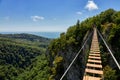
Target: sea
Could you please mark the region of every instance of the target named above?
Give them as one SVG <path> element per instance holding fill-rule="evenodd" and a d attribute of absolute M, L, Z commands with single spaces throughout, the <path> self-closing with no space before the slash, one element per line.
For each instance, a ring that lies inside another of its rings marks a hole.
<path fill-rule="evenodd" d="M 60 37 L 60 33 L 62 32 L 0 32 L 0 34 L 19 34 L 24 33 L 31 34 L 44 37 L 47 38 L 51 38 L 52 39 Z"/>

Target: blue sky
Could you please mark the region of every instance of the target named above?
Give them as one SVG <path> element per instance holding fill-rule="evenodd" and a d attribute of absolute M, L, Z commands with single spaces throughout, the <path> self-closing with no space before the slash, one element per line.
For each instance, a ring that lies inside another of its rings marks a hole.
<path fill-rule="evenodd" d="M 120 10 L 120 0 L 0 0 L 0 32 L 22 32 L 26 31 L 37 32 L 62 32 L 66 31 L 68 27 L 74 25 L 78 19 L 81 21 L 85 20 L 87 18 L 95 15 L 100 13 L 100 12 L 110 8 L 112 8 L 116 10 Z"/>

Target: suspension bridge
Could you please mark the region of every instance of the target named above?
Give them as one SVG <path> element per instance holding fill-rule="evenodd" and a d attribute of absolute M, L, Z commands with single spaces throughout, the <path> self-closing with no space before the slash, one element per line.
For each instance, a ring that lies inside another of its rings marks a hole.
<path fill-rule="evenodd" d="M 88 60 L 87 61 L 86 66 L 83 77 L 83 80 L 104 80 L 104 76 L 103 71 L 102 64 L 100 51 L 98 39 L 98 34 L 103 41 L 108 50 L 117 66 L 120 71 L 120 66 L 113 54 L 106 42 L 99 31 L 98 32 L 97 28 L 94 27 L 93 31 L 94 29 L 94 31 L 93 35 L 92 40 L 90 51 L 88 56 Z M 73 64 L 79 55 L 82 50 L 86 44 L 89 38 L 89 36 L 84 43 L 81 48 L 76 55 L 69 66 L 68 67 L 60 79 L 60 80 L 64 80 L 63 79 Z"/>
<path fill-rule="evenodd" d="M 103 72 L 101 63 L 102 61 L 101 62 L 100 52 L 98 40 L 96 29 L 95 27 L 94 30 L 94 34 L 93 35 L 91 47 L 88 59 L 88 63 L 87 61 L 84 77 L 83 80 L 101 80 L 103 75 Z"/>

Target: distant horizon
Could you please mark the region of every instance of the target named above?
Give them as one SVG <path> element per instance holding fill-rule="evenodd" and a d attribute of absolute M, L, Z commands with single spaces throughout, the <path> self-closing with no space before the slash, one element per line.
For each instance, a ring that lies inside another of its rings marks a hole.
<path fill-rule="evenodd" d="M 22 33 L 26 32 L 24 33 L 28 32 L 26 33 L 33 32 L 41 32 L 45 33 L 43 32 L 52 33 L 58 33 L 56 32 L 60 33 L 65 32 L 67 31 L 0 31 L 0 33 L 5 33 L 3 32 L 8 33 L 6 32 L 10 33 L 9 32 L 21 33 L 24 32 Z"/>
<path fill-rule="evenodd" d="M 63 32 L 0 32 L 0 34 L 21 34 L 25 33 L 26 34 L 30 34 L 39 36 L 47 38 L 57 38 L 61 36 L 59 35 Z"/>

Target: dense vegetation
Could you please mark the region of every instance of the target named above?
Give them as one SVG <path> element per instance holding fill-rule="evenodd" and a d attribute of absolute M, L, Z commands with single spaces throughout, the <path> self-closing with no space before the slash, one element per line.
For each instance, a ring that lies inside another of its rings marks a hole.
<path fill-rule="evenodd" d="M 50 69 L 48 65 L 49 64 L 48 61 L 47 57 L 45 56 L 45 52 L 48 44 L 50 40 L 46 38 L 36 36 L 28 34 L 10 34 L 5 35 L 1 34 L 0 37 L 0 80 L 36 80 L 40 79 L 43 80 L 47 80 L 49 75 L 49 71 Z"/>
<path fill-rule="evenodd" d="M 50 80 L 53 79 L 59 79 L 61 75 L 62 75 L 65 70 L 66 69 L 64 65 L 67 63 L 70 63 L 71 59 L 66 60 L 67 57 L 64 56 L 68 55 L 71 56 L 71 53 L 73 53 L 73 55 L 78 51 L 81 46 L 80 46 L 82 43 L 82 41 L 86 33 L 86 32 L 91 30 L 92 26 L 96 26 L 102 34 L 112 50 L 114 54 L 114 55 L 119 63 L 120 63 L 120 11 L 116 11 L 112 9 L 109 9 L 105 11 L 100 13 L 100 14 L 87 19 L 81 23 L 78 21 L 76 25 L 69 27 L 66 33 L 61 33 L 61 37 L 54 40 L 53 40 L 49 46 L 49 54 L 51 58 L 50 57 L 51 65 L 51 73 Z M 102 63 L 104 71 L 104 76 L 105 80 L 115 80 L 120 78 L 120 72 L 117 67 L 113 60 L 112 60 L 111 56 L 105 47 L 105 46 L 100 38 L 100 44 L 102 56 L 102 59 L 103 63 Z M 69 52 L 69 49 L 71 49 L 71 52 Z M 61 73 L 60 71 L 61 69 Z"/>
<path fill-rule="evenodd" d="M 33 46 L 34 45 L 40 47 L 46 48 L 48 45 L 50 41 L 50 39 L 46 38 L 45 38 L 38 36 L 35 35 L 22 33 L 23 34 L 0 34 L 0 37 L 7 38 L 14 40 L 20 43 L 22 43 L 20 42 L 30 45 L 28 46 Z"/>
<path fill-rule="evenodd" d="M 24 40 L 32 41 L 45 42 L 49 42 L 49 39 L 47 38 L 45 38 L 38 36 L 35 35 L 22 33 L 23 34 L 0 34 L 0 37 L 8 38 L 17 39 L 21 40 L 19 39 Z"/>
<path fill-rule="evenodd" d="M 72 26 L 69 28 L 68 29 L 66 33 L 61 33 L 60 38 L 54 39 L 49 46 L 49 54 L 51 59 L 50 59 L 52 63 L 51 64 L 51 75 L 49 79 L 51 79 L 49 80 L 56 78 L 54 79 L 58 79 L 61 77 L 57 75 L 59 75 L 63 74 L 64 70 L 64 67 L 65 66 L 61 65 L 65 63 L 63 62 L 68 60 L 65 60 L 65 55 L 64 57 L 65 53 L 67 56 L 67 53 L 69 57 L 71 56 L 69 54 L 73 52 L 77 53 L 77 52 L 81 46 L 81 45 L 83 41 L 83 39 L 87 31 L 91 29 L 90 27 L 85 25 L 84 23 L 80 24 L 79 19 L 76 24 L 77 25 Z M 69 58 L 69 60 L 72 59 L 70 58 Z M 66 63 L 71 63 L 69 62 L 68 62 Z"/>
<path fill-rule="evenodd" d="M 108 44 L 112 50 L 113 53 L 115 57 L 119 63 L 120 65 L 120 11 L 116 11 L 112 9 L 109 9 L 105 11 L 100 13 L 100 14 L 89 19 L 87 20 L 91 20 L 98 28 L 103 35 Z M 106 72 L 105 71 L 104 73 L 105 75 L 105 80 L 116 80 L 116 76 L 117 78 L 117 80 L 119 80 L 120 76 L 120 69 L 119 71 L 116 65 L 111 56 L 107 50 L 104 44 L 103 43 L 102 41 L 101 43 L 101 48 L 102 54 L 103 66 L 103 68 L 104 66 Z M 115 73 L 111 73 L 110 71 L 110 74 L 109 71 L 110 69 L 111 71 L 111 69 L 115 69 L 112 71 Z M 108 68 L 109 69 L 108 72 L 108 73 L 107 73 L 106 68 L 107 66 Z M 114 74 L 114 78 L 112 79 L 113 78 L 109 76 L 113 76 Z M 110 75 L 108 75 L 106 77 L 106 73 L 107 74 L 108 74 Z M 115 71 L 116 69 L 116 73 Z M 109 64 L 109 67 L 108 66 Z"/>

